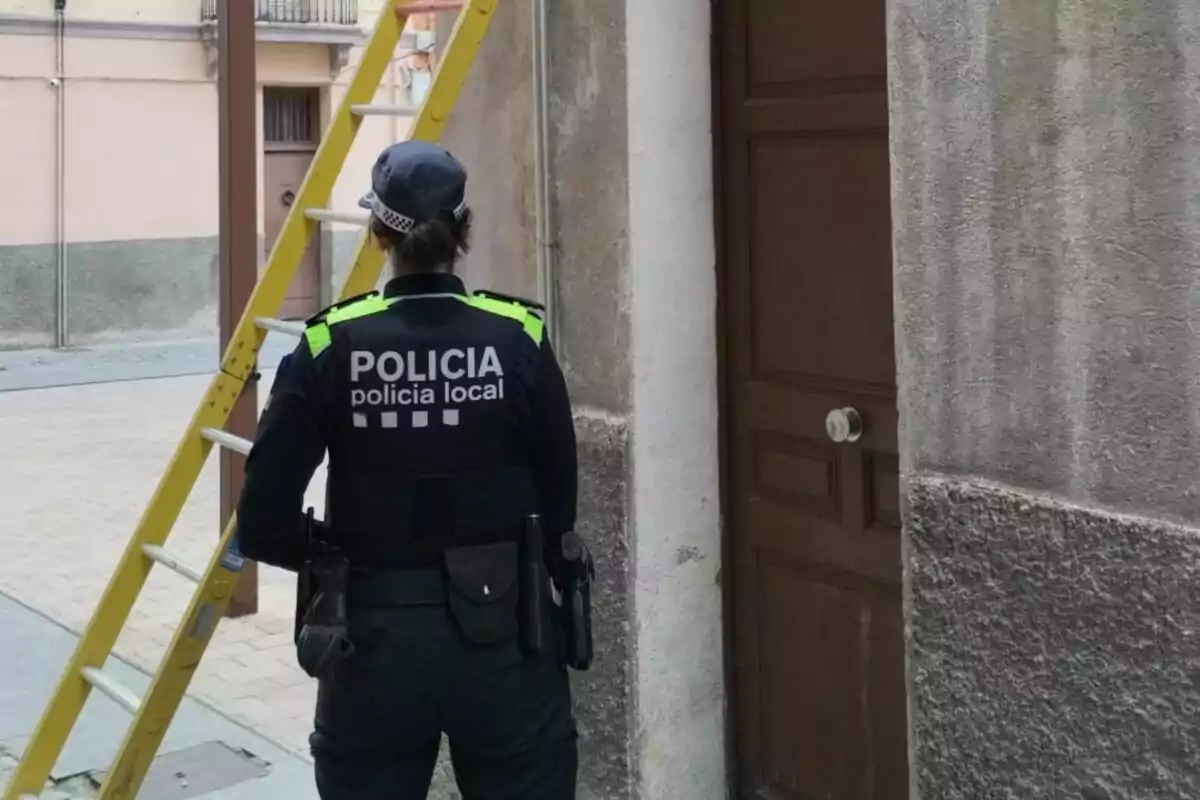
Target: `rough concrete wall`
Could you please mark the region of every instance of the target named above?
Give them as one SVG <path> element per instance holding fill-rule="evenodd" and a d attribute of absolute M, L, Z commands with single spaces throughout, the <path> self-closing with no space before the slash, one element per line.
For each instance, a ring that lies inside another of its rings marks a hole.
<path fill-rule="evenodd" d="M 546 34 L 550 48 L 549 107 L 552 238 L 556 299 L 561 308 L 559 346 L 574 402 L 607 412 L 623 413 L 628 405 L 628 320 L 626 268 L 628 254 L 626 84 L 623 7 L 573 2 L 550 2 Z M 471 169 L 470 197 L 479 222 L 464 273 L 472 284 L 537 296 L 532 25 L 533 0 L 502 3 L 442 141 Z M 438 40 L 448 41 L 452 18 L 439 20 Z"/>
<path fill-rule="evenodd" d="M 577 415 L 577 432 L 579 440 L 580 486 L 578 530 L 593 551 L 597 561 L 597 582 L 594 595 L 593 621 L 596 662 L 588 672 L 571 674 L 580 738 L 579 800 L 625 800 L 632 797 L 633 768 L 631 662 L 633 655 L 631 620 L 633 614 L 629 574 L 631 557 L 627 531 L 627 498 L 628 486 L 627 431 L 623 420 L 585 410 Z"/>
<path fill-rule="evenodd" d="M 1184 0 L 1144 4 L 1130 0 L 981 3 L 899 0 L 893 4 L 892 67 L 898 102 L 894 122 L 900 351 L 910 467 L 963 471 L 1104 504 L 1200 519 L 1200 493 L 1193 478 L 1200 454 L 1200 214 L 1200 5 Z"/>
<path fill-rule="evenodd" d="M 629 677 L 632 644 L 626 497 L 627 491 L 628 316 L 625 289 L 627 242 L 625 91 L 623 5 L 590 3 L 585 0 L 557 0 L 551 3 L 548 36 L 551 48 L 550 109 L 556 260 L 560 353 L 576 413 L 580 468 L 579 528 L 597 557 L 598 583 L 594 611 L 597 662 L 588 673 L 572 673 L 580 741 L 580 797 L 586 800 L 623 800 L 632 796 L 631 690 Z M 533 146 L 532 1 L 500 3 L 486 42 L 461 95 L 443 141 L 470 169 L 469 196 L 477 218 L 473 249 L 462 271 L 470 284 L 533 296 L 537 293 Z M 439 26 L 439 40 L 447 40 L 450 27 L 444 20 Z"/>
<path fill-rule="evenodd" d="M 915 776 L 923 798 L 1034 797 L 1194 797 L 1200 774 L 1195 691 L 1178 674 L 1185 660 L 1194 658 L 1196 531 L 1104 513 L 1103 506 L 1188 523 L 1200 518 L 1194 466 L 1200 461 L 1200 308 L 1195 303 L 1200 257 L 1200 165 L 1194 159 L 1200 120 L 1200 7 L 1188 0 L 1025 3 L 895 0 L 890 4 L 897 338 L 909 565 Z M 1079 504 L 1068 507 L 1022 489 L 1059 495 Z M 937 472 L 970 476 L 953 490 Z M 983 489 L 980 478 L 1003 482 L 1010 490 Z"/>
<path fill-rule="evenodd" d="M 557 300 L 561 309 L 559 345 L 573 399 L 579 404 L 619 414 L 628 405 L 627 366 L 628 333 L 625 280 L 627 221 L 624 18 L 621 3 L 551 2 L 547 30 L 551 63 L 549 83 L 551 198 Z M 469 283 L 533 297 L 537 295 L 532 0 L 500 3 L 484 46 L 465 85 L 442 142 L 470 169 L 470 199 L 477 216 L 472 252 L 462 267 Z M 448 40 L 453 18 L 445 16 L 438 26 L 439 41 Z"/>
<path fill-rule="evenodd" d="M 69 243 L 66 249 L 66 327 L 70 346 L 87 346 L 103 342 L 209 336 L 216 328 L 216 272 L 218 242 L 212 237 Z M 55 246 L 51 244 L 0 247 L 0 349 L 53 345 L 56 325 Z"/>
<path fill-rule="evenodd" d="M 628 210 L 625 100 L 624 9 L 621 3 L 598 4 L 587 0 L 553 0 L 547 32 L 550 55 L 551 157 L 556 287 L 559 315 L 560 354 L 577 414 L 580 439 L 581 498 L 579 527 L 598 557 L 599 587 L 595 624 L 598 662 L 592 673 L 574 676 L 581 733 L 580 797 L 619 800 L 632 797 L 632 600 L 629 593 L 631 563 L 627 506 L 629 466 L 627 443 L 629 356 L 625 347 L 629 327 L 626 291 Z"/>
<path fill-rule="evenodd" d="M 533 106 L 531 28 L 531 0 L 500 2 L 487 36 L 460 95 L 459 103 L 449 121 L 441 143 L 466 165 L 469 177 L 468 196 L 475 215 L 472 250 L 460 269 L 471 285 L 532 297 L 537 295 L 533 135 Z M 454 16 L 441 14 L 437 31 L 439 42 L 448 42 Z"/>
<path fill-rule="evenodd" d="M 1200 698 L 1195 669 L 1200 652 L 1200 540 L 1194 530 L 1137 517 L 1108 514 L 999 485 L 928 477 L 915 482 L 909 499 L 910 573 L 916 612 L 912 619 L 916 778 L 922 800 L 1072 798 L 1085 800 L 1194 799 L 1200 795 Z"/>
<path fill-rule="evenodd" d="M 625 36 L 625 11 L 623 2 L 596 3 L 585 0 L 551 0 L 548 33 L 551 50 L 551 148 L 555 186 L 553 215 L 556 222 L 554 241 L 559 279 L 557 290 L 562 312 L 560 336 L 569 381 L 575 401 L 614 414 L 625 414 L 629 405 L 628 214 L 628 180 Z"/>

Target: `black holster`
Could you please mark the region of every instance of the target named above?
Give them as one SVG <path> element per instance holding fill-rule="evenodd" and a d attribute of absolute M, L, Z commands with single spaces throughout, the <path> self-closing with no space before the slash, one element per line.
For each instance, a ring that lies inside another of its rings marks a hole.
<path fill-rule="evenodd" d="M 354 649 L 348 633 L 346 592 L 349 564 L 342 550 L 323 533 L 313 519 L 313 509 L 309 508 L 306 516 L 309 556 L 298 576 L 295 640 L 299 665 L 311 677 L 322 679 L 332 677 L 340 663 L 353 654 Z"/>
<path fill-rule="evenodd" d="M 575 532 L 567 532 L 562 539 L 562 564 L 558 582 L 562 592 L 562 618 L 565 640 L 565 659 L 568 666 L 578 671 L 586 671 L 591 665 L 594 653 L 591 620 L 591 587 L 595 577 L 594 563 L 586 544 Z"/>

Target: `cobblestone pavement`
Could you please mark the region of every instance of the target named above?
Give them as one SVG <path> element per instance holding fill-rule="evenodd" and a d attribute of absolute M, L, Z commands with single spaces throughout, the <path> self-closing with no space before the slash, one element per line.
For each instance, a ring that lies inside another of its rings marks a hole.
<path fill-rule="evenodd" d="M 0 436 L 6 456 L 0 463 L 0 478 L 6 509 L 0 520 L 0 591 L 79 632 L 85 627 L 210 377 L 194 376 L 0 393 Z M 248 618 L 223 620 L 191 685 L 190 695 L 307 758 L 316 686 L 296 665 L 291 637 L 295 582 L 292 574 L 260 566 L 260 614 Z M 195 587 L 167 569 L 154 569 L 117 645 L 117 654 L 154 672 Z M 191 565 L 205 566 L 218 538 L 218 458 L 211 456 L 167 544 Z M 323 468 L 313 480 L 309 503 L 323 508 Z M 260 405 L 275 374 L 265 371 L 260 396 Z"/>

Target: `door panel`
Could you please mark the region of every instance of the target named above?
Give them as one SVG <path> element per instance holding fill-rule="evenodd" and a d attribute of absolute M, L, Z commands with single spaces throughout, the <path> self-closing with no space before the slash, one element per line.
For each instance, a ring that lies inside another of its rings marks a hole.
<path fill-rule="evenodd" d="M 732 534 L 734 687 L 740 796 L 779 800 L 903 800 L 908 794 L 895 376 L 892 305 L 890 201 L 886 79 L 885 0 L 840 0 L 837 4 L 784 0 L 726 0 L 718 3 L 723 265 L 726 353 L 729 509 Z M 856 408 L 864 422 L 860 438 L 834 442 L 825 426 L 828 412 L 847 407 Z"/>
<path fill-rule="evenodd" d="M 803 82 L 837 82 L 855 78 L 877 79 L 886 72 L 886 19 L 884 3 L 874 0 L 839 0 L 835 2 L 797 2 L 793 0 L 747 0 L 745 28 L 752 46 L 748 49 L 750 72 L 748 78 L 752 96 L 774 87 L 783 95 L 796 94 L 788 85 Z"/>
<path fill-rule="evenodd" d="M 268 252 L 280 233 L 287 215 L 305 177 L 313 156 L 310 151 L 267 151 L 264 155 L 264 233 Z M 315 235 L 298 266 L 281 309 L 280 316 L 285 319 L 303 319 L 320 310 L 320 249 L 313 244 L 318 240 Z"/>

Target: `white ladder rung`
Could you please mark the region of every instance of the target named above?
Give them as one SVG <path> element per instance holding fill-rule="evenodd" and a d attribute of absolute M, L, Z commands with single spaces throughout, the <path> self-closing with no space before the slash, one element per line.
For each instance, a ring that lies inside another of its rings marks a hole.
<path fill-rule="evenodd" d="M 330 209 L 314 208 L 305 211 L 307 218 L 320 222 L 341 223 L 365 226 L 370 220 L 370 211 L 338 211 Z"/>
<path fill-rule="evenodd" d="M 203 574 L 172 556 L 161 547 L 153 544 L 145 544 L 142 548 L 144 554 L 150 559 L 199 584 L 203 579 Z"/>
<path fill-rule="evenodd" d="M 307 325 L 303 322 L 289 321 L 263 317 L 255 319 L 257 326 L 265 330 L 281 333 L 294 336 L 300 336 L 304 335 Z"/>
<path fill-rule="evenodd" d="M 464 0 L 410 0 L 410 2 L 396 6 L 397 13 L 409 16 L 418 13 L 442 13 L 462 10 L 465 5 Z"/>
<path fill-rule="evenodd" d="M 351 112 L 356 115 L 363 116 L 415 117 L 419 110 L 418 106 L 386 104 L 357 104 L 351 106 Z"/>
<path fill-rule="evenodd" d="M 253 445 L 251 441 L 219 429 L 213 428 L 203 428 L 200 433 L 203 437 L 221 446 L 244 455 L 248 455 Z"/>
<path fill-rule="evenodd" d="M 136 714 L 141 704 L 141 699 L 131 691 L 107 676 L 100 669 L 93 667 L 84 667 L 81 671 L 82 677 L 93 686 L 125 709 L 131 714 Z"/>

